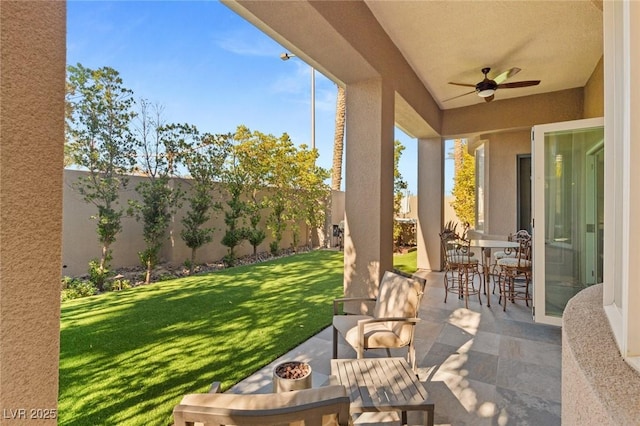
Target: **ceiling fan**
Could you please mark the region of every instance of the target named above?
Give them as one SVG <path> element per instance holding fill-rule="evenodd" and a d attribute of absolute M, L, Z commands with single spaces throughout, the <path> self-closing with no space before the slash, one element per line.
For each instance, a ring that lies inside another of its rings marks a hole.
<path fill-rule="evenodd" d="M 487 76 L 491 69 L 487 67 L 481 70 L 484 75 L 484 79 L 480 82 L 476 84 L 472 84 L 449 82 L 449 84 L 467 87 L 474 87 L 475 91 L 468 92 L 445 100 L 445 102 L 454 99 L 474 93 L 476 93 L 487 102 L 493 101 L 496 89 L 506 88 L 520 88 L 538 85 L 541 80 L 533 80 L 505 83 L 506 80 L 518 73 L 521 69 L 514 67 L 500 74 L 493 79 L 489 79 Z"/>

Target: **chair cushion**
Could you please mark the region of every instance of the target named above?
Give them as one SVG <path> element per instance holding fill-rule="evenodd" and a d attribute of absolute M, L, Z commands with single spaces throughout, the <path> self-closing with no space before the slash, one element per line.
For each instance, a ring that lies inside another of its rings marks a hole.
<path fill-rule="evenodd" d="M 500 251 L 493 253 L 494 259 L 498 260 L 500 259 L 510 257 L 508 258 L 515 257 L 516 257 L 516 251 L 514 250 L 510 252 Z"/>
<path fill-rule="evenodd" d="M 464 255 L 458 255 L 454 256 L 449 256 L 447 259 L 450 264 L 478 264 L 478 259 L 476 258 L 469 258 L 468 256 Z"/>
<path fill-rule="evenodd" d="M 447 250 L 447 256 L 466 256 L 466 252 L 465 254 L 462 250 Z M 475 252 L 471 251 L 470 250 L 468 256 L 471 257 L 475 256 Z"/>
<path fill-rule="evenodd" d="M 390 328 L 388 326 L 386 322 L 377 322 L 364 325 L 364 349 L 373 348 L 402 347 L 409 344 L 410 333 L 404 340 Z M 359 320 L 372 318 L 371 316 L 359 315 L 340 315 L 334 316 L 333 325 L 349 344 L 357 350 L 359 346 L 358 333 L 358 329 L 357 325 Z"/>
<path fill-rule="evenodd" d="M 358 320 L 365 319 L 369 319 L 373 318 L 372 316 L 362 315 L 334 315 L 333 318 L 333 327 L 338 331 L 341 336 L 346 336 L 351 329 L 357 328 L 357 324 Z"/>
<path fill-rule="evenodd" d="M 380 318 L 417 318 L 420 301 L 426 280 L 422 280 L 389 271 L 386 271 L 379 286 L 375 305 L 371 316 L 365 315 L 337 315 L 333 317 L 333 326 L 339 334 L 343 336 L 347 342 L 357 350 L 360 343 L 358 337 L 358 321 L 363 319 Z M 386 347 L 401 347 L 410 344 L 413 332 L 413 324 L 404 323 L 399 321 L 388 321 L 371 323 L 364 326 L 364 349 Z"/>
<path fill-rule="evenodd" d="M 422 289 L 418 281 L 413 279 L 402 276 L 389 271 L 385 271 L 378 290 L 377 300 L 373 312 L 374 318 L 395 317 L 417 318 Z M 404 340 L 409 341 L 411 333 L 411 325 L 404 324 L 397 322 L 388 322 L 387 327 Z"/>
<path fill-rule="evenodd" d="M 528 268 L 532 266 L 532 262 L 530 260 L 526 259 L 519 259 L 515 257 L 513 258 L 504 258 L 497 261 L 497 264 L 500 266 L 516 268 L 517 267 L 524 268 Z"/>

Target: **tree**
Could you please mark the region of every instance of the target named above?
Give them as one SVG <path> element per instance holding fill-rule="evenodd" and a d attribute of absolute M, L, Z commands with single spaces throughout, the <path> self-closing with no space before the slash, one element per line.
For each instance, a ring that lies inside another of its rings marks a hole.
<path fill-rule="evenodd" d="M 394 143 L 394 218 L 398 217 L 401 209 L 401 203 L 407 188 L 407 183 L 402 176 L 399 169 L 399 163 L 402 153 L 405 148 L 399 140 L 395 140 Z M 401 244 L 402 226 L 398 221 L 394 220 L 393 227 L 393 237 L 395 249 Z"/>
<path fill-rule="evenodd" d="M 225 168 L 222 182 L 227 191 L 226 206 L 224 213 L 224 220 L 226 229 L 221 241 L 223 245 L 227 246 L 228 252 L 224 259 L 226 266 L 234 266 L 236 261 L 235 248 L 247 237 L 247 232 L 244 226 L 243 219 L 247 210 L 246 204 L 242 199 L 245 188 L 245 174 L 235 154 L 230 156 Z"/>
<path fill-rule="evenodd" d="M 159 254 L 162 247 L 171 218 L 180 204 L 181 193 L 180 189 L 170 186 L 169 182 L 174 173 L 177 146 L 164 124 L 162 117 L 163 108 L 158 105 L 152 105 L 147 101 L 143 99 L 139 101 L 140 107 L 136 129 L 139 164 L 136 169 L 147 178 L 136 186 L 136 191 L 141 195 L 141 202 L 130 200 L 132 211 L 138 221 L 143 220 L 143 238 L 146 245 L 145 250 L 139 252 L 140 261 L 146 268 L 145 283 L 150 283 L 151 273 L 159 258 Z"/>
<path fill-rule="evenodd" d="M 265 206 L 263 195 L 266 185 L 266 180 L 269 172 L 268 163 L 261 153 L 261 148 L 262 134 L 258 132 L 253 133 L 245 126 L 238 126 L 234 138 L 236 143 L 234 152 L 238 162 L 238 166 L 244 171 L 243 175 L 244 191 L 247 196 L 245 203 L 246 214 L 249 220 L 249 226 L 245 231 L 246 240 L 253 246 L 253 254 L 257 261 L 257 251 L 258 247 L 266 238 L 266 231 L 261 227 L 262 219 L 262 212 Z"/>
<path fill-rule="evenodd" d="M 180 149 L 179 157 L 186 167 L 192 181 L 190 194 L 187 198 L 189 209 L 182 220 L 183 228 L 181 232 L 181 237 L 185 243 L 191 250 L 191 257 L 189 263 L 189 274 L 193 273 L 196 260 L 196 253 L 199 248 L 212 241 L 214 228 L 203 226 L 211 219 L 212 211 L 221 209 L 221 205 L 211 197 L 217 181 L 222 174 L 223 166 L 229 153 L 228 135 L 203 134 L 201 137 L 196 127 L 184 124 L 170 126 L 169 129 L 176 144 Z"/>
<path fill-rule="evenodd" d="M 270 250 L 273 255 L 278 255 L 284 232 L 291 214 L 291 207 L 294 202 L 292 192 L 292 182 L 296 176 L 298 166 L 295 161 L 295 147 L 288 134 L 284 133 L 278 138 L 272 135 L 262 135 L 264 151 L 267 155 L 269 173 L 266 180 L 269 190 L 265 198 L 266 205 L 271 209 L 267 219 L 267 228 L 271 230 L 273 240 L 270 244 Z M 294 228 L 294 239 L 296 238 Z"/>
<path fill-rule="evenodd" d="M 89 175 L 80 177 L 73 186 L 83 197 L 86 202 L 94 204 L 98 211 L 96 216 L 98 238 L 103 247 L 98 265 L 90 268 L 98 289 L 102 290 L 108 271 L 109 262 L 111 258 L 111 247 L 121 229 L 121 219 L 124 213 L 124 207 L 119 206 L 118 199 L 119 190 L 127 185 L 127 174 L 135 161 L 135 154 L 129 124 L 135 115 L 132 109 L 134 103 L 132 91 L 124 87 L 118 72 L 111 68 L 105 67 L 94 70 L 78 64 L 68 68 L 67 92 L 66 96 L 67 108 L 67 141 L 74 162 L 87 170 Z"/>
<path fill-rule="evenodd" d="M 324 220 L 325 208 L 330 195 L 330 187 L 324 183 L 331 176 L 329 171 L 316 165 L 318 154 L 317 150 L 309 151 L 306 145 L 302 145 L 295 150 L 293 163 L 296 168 L 291 180 L 292 190 L 292 200 L 289 217 L 292 226 L 294 249 L 299 245 L 299 222 L 304 221 L 309 229 L 319 229 Z M 307 239 L 307 245 L 311 248 L 311 233 Z"/>
<path fill-rule="evenodd" d="M 339 192 L 341 187 L 342 173 L 343 152 L 344 144 L 344 137 L 346 113 L 346 99 L 344 87 L 338 86 L 336 107 L 335 128 L 333 152 L 333 156 L 331 178 L 331 189 Z"/>
<path fill-rule="evenodd" d="M 474 157 L 468 153 L 466 143 L 461 143 L 460 154 L 461 160 L 456 170 L 452 192 L 455 199 L 451 204 L 458 218 L 464 223 L 469 223 L 473 228 L 475 221 L 475 164 Z"/>

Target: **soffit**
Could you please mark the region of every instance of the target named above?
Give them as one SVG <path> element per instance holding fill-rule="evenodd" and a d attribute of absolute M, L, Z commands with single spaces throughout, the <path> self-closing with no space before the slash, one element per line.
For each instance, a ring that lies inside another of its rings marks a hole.
<path fill-rule="evenodd" d="M 491 66 L 493 75 L 514 67 L 522 68 L 519 73 L 507 81 L 542 80 L 538 86 L 513 89 L 500 89 L 495 93 L 495 101 L 585 86 L 602 55 L 603 47 L 601 2 L 592 1 L 398 1 L 364 0 L 377 20 L 442 109 L 456 108 L 485 102 L 474 93 L 449 101 L 445 100 L 474 90 L 470 88 L 450 85 L 449 81 L 474 84 L 482 80 L 481 68 Z"/>

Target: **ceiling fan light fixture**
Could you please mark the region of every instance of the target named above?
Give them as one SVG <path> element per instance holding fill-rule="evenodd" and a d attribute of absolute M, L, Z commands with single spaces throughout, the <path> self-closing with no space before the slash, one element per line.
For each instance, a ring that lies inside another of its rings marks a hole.
<path fill-rule="evenodd" d="M 477 94 L 478 94 L 478 96 L 485 98 L 494 95 L 495 91 L 495 89 L 485 89 L 483 90 L 479 90 Z"/>
<path fill-rule="evenodd" d="M 518 73 L 520 69 L 515 67 L 497 76 L 495 80 L 489 79 L 488 74 L 491 69 L 487 67 L 481 70 L 484 76 L 484 79 L 475 85 L 466 83 L 449 82 L 449 84 L 466 87 L 474 87 L 475 91 L 468 92 L 442 101 L 444 102 L 474 93 L 485 100 L 486 102 L 490 102 L 494 99 L 494 95 L 498 88 L 520 88 L 534 86 L 540 84 L 540 80 L 533 80 L 513 82 L 505 82 L 505 80 Z"/>

